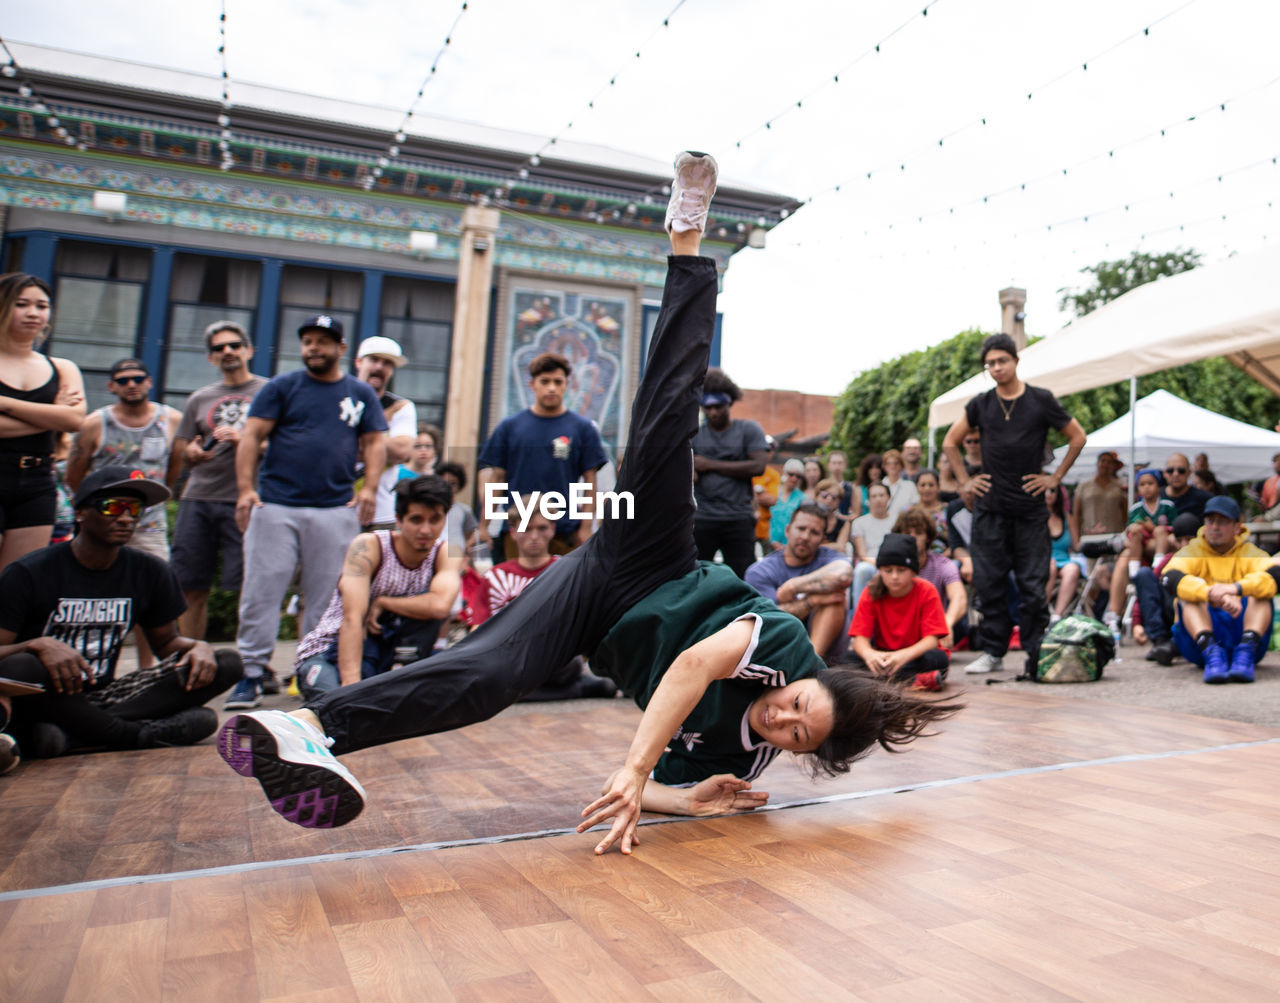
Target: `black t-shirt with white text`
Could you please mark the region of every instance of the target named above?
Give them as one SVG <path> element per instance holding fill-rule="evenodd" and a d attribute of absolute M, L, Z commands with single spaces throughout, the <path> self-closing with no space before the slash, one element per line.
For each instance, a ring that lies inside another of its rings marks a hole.
<path fill-rule="evenodd" d="M 1023 475 L 1041 473 L 1044 467 L 1047 436 L 1050 429 L 1063 429 L 1072 419 L 1051 391 L 1025 384 L 1023 393 L 1012 402 L 999 400 L 995 387 L 971 399 L 964 408 L 969 427 L 981 430 L 982 472 L 991 476 L 991 490 L 976 499 L 974 510 L 1043 517 L 1047 510 L 1042 496 L 1033 496 L 1023 490 Z"/>
<path fill-rule="evenodd" d="M 88 662 L 92 671 L 91 690 L 112 681 L 121 645 L 135 623 L 151 629 L 173 622 L 186 608 L 186 601 L 168 564 L 153 555 L 123 546 L 111 567 L 103 570 L 88 569 L 75 558 L 70 541 L 35 551 L 9 565 L 0 575 L 0 628 L 12 631 L 19 642 L 43 636 L 59 639 L 78 651 Z"/>

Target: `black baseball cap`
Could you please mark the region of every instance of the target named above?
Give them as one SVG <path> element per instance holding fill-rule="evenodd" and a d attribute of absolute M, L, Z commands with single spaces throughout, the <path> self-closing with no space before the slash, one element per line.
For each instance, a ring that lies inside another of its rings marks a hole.
<path fill-rule="evenodd" d="M 123 465 L 111 465 L 93 471 L 84 478 L 72 501 L 72 509 L 80 509 L 90 502 L 94 496 L 116 493 L 131 493 L 139 495 L 148 507 L 167 500 L 172 494 L 164 484 L 146 477 L 143 471 Z"/>
<path fill-rule="evenodd" d="M 298 329 L 298 337 L 311 330 L 319 330 L 330 334 L 336 341 L 344 341 L 344 329 L 342 323 L 332 316 L 325 314 L 320 314 L 308 318 Z"/>
<path fill-rule="evenodd" d="M 113 381 L 120 372 L 140 372 L 145 376 L 150 376 L 148 368 L 141 360 L 134 358 L 125 358 L 114 363 L 110 370 L 110 376 Z"/>

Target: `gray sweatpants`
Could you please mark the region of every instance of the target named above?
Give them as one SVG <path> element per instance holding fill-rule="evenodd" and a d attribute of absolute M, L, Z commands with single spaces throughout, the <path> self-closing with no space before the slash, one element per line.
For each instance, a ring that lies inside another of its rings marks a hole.
<path fill-rule="evenodd" d="M 360 530 L 355 507 L 319 508 L 286 506 L 268 503 L 253 511 L 244 540 L 244 581 L 240 596 L 237 644 L 247 678 L 260 678 L 269 663 L 278 635 L 282 602 L 296 567 L 300 566 L 301 592 L 306 608 L 299 636 L 304 636 L 316 626 L 331 598 L 340 575 L 346 548 Z"/>

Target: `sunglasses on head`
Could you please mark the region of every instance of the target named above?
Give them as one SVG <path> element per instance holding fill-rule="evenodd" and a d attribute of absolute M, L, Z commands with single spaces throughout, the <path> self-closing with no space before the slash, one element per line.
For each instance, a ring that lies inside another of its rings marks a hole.
<path fill-rule="evenodd" d="M 113 378 L 116 383 L 124 385 L 139 385 L 145 382 L 149 377 L 145 375 L 135 375 L 133 376 L 117 376 Z"/>
<path fill-rule="evenodd" d="M 1165 467 L 1165 474 L 1184 474 L 1188 473 L 1188 467 Z"/>
<path fill-rule="evenodd" d="M 240 341 L 234 341 L 211 346 L 210 354 L 217 354 L 229 350 L 238 350 L 244 347 L 244 342 Z"/>
<path fill-rule="evenodd" d="M 101 515 L 111 518 L 115 518 L 127 512 L 131 517 L 136 518 L 140 515 L 144 507 L 142 500 L 130 497 L 108 497 L 97 499 L 92 503 L 92 507 Z"/>

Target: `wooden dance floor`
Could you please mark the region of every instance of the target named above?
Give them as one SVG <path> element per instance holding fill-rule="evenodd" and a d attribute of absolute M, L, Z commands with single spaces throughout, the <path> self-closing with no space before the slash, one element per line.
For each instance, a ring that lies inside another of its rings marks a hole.
<path fill-rule="evenodd" d="M 903 756 L 875 753 L 844 778 L 813 785 L 792 762 L 776 762 L 761 783 L 775 808 L 749 815 L 645 824 L 634 857 L 592 855 L 596 835 L 568 831 L 628 746 L 639 711 L 621 701 L 521 707 L 473 729 L 361 752 L 346 759 L 370 794 L 365 814 L 342 830 L 309 833 L 277 819 L 253 782 L 232 775 L 211 747 L 76 757 L 28 764 L 0 782 L 0 1001 L 246 1001 L 642 999 L 1085 1000 L 1276 999 L 1280 968 L 1280 730 L 1000 687 L 970 688 L 966 711 Z"/>

